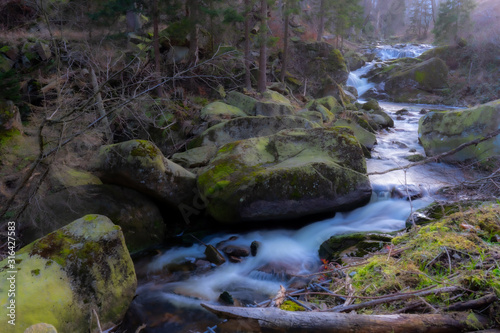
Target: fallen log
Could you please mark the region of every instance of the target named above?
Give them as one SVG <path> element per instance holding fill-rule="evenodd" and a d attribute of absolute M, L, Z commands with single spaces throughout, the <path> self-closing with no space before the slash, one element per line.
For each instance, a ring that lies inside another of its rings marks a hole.
<path fill-rule="evenodd" d="M 398 333 L 416 333 L 425 332 L 430 333 L 459 332 L 463 331 L 487 329 L 489 325 L 488 319 L 473 313 L 469 313 L 431 314 L 368 315 L 322 312 L 316 312 L 286 311 L 274 308 L 228 307 L 201 303 L 204 308 L 217 315 L 224 318 L 257 323 L 261 328 L 291 332 L 298 332 L 302 331 L 348 333 L 358 332 L 369 333 L 389 332 Z"/>

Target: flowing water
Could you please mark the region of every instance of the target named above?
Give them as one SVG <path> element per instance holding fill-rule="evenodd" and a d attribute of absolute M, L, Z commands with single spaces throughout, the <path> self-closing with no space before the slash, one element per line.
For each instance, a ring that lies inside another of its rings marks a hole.
<path fill-rule="evenodd" d="M 214 245 L 221 244 L 248 247 L 255 241 L 261 242 L 256 256 L 248 256 L 238 263 L 227 262 L 218 267 L 199 260 L 204 258 L 205 246 L 196 244 L 188 248 L 171 248 L 158 255 L 136 264 L 136 268 L 139 278 L 139 287 L 128 317 L 130 328 L 147 322 L 147 332 L 203 332 L 220 322 L 218 318 L 202 309 L 199 304 L 203 302 L 216 302 L 223 291 L 227 291 L 241 304 L 254 304 L 274 296 L 282 285 L 286 287 L 300 286 L 303 281 L 295 276 L 316 272 L 321 264 L 318 255 L 319 245 L 332 235 L 356 231 L 374 231 L 389 232 L 403 229 L 412 209 L 417 209 L 431 203 L 438 187 L 455 183 L 463 177 L 457 169 L 441 164 L 433 163 L 403 171 L 395 171 L 384 175 L 370 176 L 374 192 L 371 203 L 348 213 L 337 213 L 335 217 L 315 222 L 298 229 L 262 230 L 236 234 L 214 234 L 203 239 L 204 243 Z M 418 143 L 417 127 L 421 109 L 429 106 L 400 104 L 381 102 L 381 107 L 395 119 L 395 128 L 380 132 L 377 137 L 378 142 L 367 162 L 368 172 L 381 171 L 407 164 L 406 156 L 418 153 L 424 155 L 423 149 Z M 407 57 L 410 51 L 403 48 L 394 51 L 381 46 L 380 57 L 391 54 L 403 54 Z M 413 193 L 418 193 L 421 198 L 410 201 L 398 197 L 397 193 L 404 195 L 407 185 Z M 361 91 L 370 83 L 357 81 L 351 76 L 349 81 Z M 407 114 L 397 117 L 396 112 L 404 108 L 408 110 Z M 367 64 L 358 74 L 367 69 L 372 64 Z"/>

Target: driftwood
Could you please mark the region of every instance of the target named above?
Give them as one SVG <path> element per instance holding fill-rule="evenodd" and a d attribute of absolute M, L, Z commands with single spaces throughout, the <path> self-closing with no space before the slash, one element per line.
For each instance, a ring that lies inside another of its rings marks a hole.
<path fill-rule="evenodd" d="M 348 333 L 357 332 L 376 333 L 381 332 L 408 333 L 429 332 L 427 333 L 456 332 L 485 329 L 489 328 L 489 321 L 484 317 L 467 313 L 431 314 L 371 315 L 316 312 L 286 311 L 275 308 L 261 308 L 231 307 L 212 305 L 201 303 L 203 307 L 221 317 L 248 323 L 258 324 L 260 328 L 292 332 L 306 331 L 315 332 L 325 332 Z"/>

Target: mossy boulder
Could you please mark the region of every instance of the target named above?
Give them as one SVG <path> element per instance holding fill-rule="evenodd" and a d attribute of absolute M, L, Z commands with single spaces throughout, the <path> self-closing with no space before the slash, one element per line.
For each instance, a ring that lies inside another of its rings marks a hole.
<path fill-rule="evenodd" d="M 240 109 L 234 106 L 218 101 L 205 105 L 201 111 L 200 117 L 204 120 L 212 123 L 216 123 L 234 118 L 247 116 L 247 114 Z"/>
<path fill-rule="evenodd" d="M 420 120 L 419 125 L 419 138 L 423 146 L 427 156 L 434 156 L 451 150 L 462 144 L 481 138 L 494 131 L 500 129 L 500 100 L 496 100 L 473 108 L 460 110 L 446 111 L 432 111 L 423 116 Z M 492 158 L 497 158 L 500 153 L 500 136 L 496 136 L 491 139 L 476 145 L 469 146 L 450 156 L 445 157 L 443 160 L 450 162 L 459 162 L 467 160 L 478 160 L 483 161 Z"/>
<path fill-rule="evenodd" d="M 207 145 L 190 149 L 184 152 L 174 154 L 171 159 L 174 162 L 180 165 L 185 168 L 194 168 L 206 166 L 215 155 L 217 151 L 215 144 L 211 145 Z"/>
<path fill-rule="evenodd" d="M 354 71 L 364 66 L 367 60 L 366 59 L 363 55 L 357 52 L 353 51 L 347 51 L 344 56 L 350 71 Z"/>
<path fill-rule="evenodd" d="M 196 176 L 179 165 L 165 158 L 159 149 L 151 142 L 144 140 L 132 140 L 120 143 L 104 146 L 100 149 L 93 168 L 98 172 L 101 179 L 104 183 L 111 183 L 134 189 L 144 194 L 152 197 L 171 206 L 177 206 L 182 203 L 191 203 L 194 195 L 193 191 L 196 187 Z"/>
<path fill-rule="evenodd" d="M 312 122 L 316 123 L 320 125 L 323 125 L 325 119 L 322 114 L 321 112 L 315 111 L 310 111 L 306 109 L 302 110 L 300 110 L 297 115 L 306 119 Z"/>
<path fill-rule="evenodd" d="M 380 128 L 385 128 L 394 127 L 394 121 L 387 113 L 382 110 L 375 110 L 373 111 L 365 112 L 365 113 L 371 120 L 374 123 Z"/>
<path fill-rule="evenodd" d="M 396 96 L 406 90 L 420 90 L 431 93 L 448 87 L 448 68 L 445 62 L 438 58 L 432 58 L 423 62 L 409 67 L 390 75 L 389 79 L 385 82 L 385 90 L 392 96 Z"/>
<path fill-rule="evenodd" d="M 373 99 L 370 99 L 370 100 L 362 104 L 362 110 L 369 111 L 373 110 L 375 111 L 382 110 L 377 100 Z"/>
<path fill-rule="evenodd" d="M 60 332 L 86 333 L 90 331 L 94 332 L 98 331 L 93 310 L 97 312 L 103 330 L 112 327 L 122 319 L 135 294 L 137 282 L 133 263 L 127 250 L 121 229 L 104 216 L 96 215 L 87 215 L 56 231 L 24 247 L 16 253 L 15 265 L 17 290 L 15 299 L 16 309 L 16 326 L 4 324 L 3 332 L 22 332 L 29 327 L 42 322 L 52 325 Z M 0 304 L 2 318 L 7 318 L 8 290 L 9 284 L 3 282 L 0 286 Z M 6 259 L 0 262 L 0 278 L 5 282 L 10 275 L 11 266 L 13 262 Z"/>
<path fill-rule="evenodd" d="M 344 85 L 348 79 L 349 71 L 345 60 L 341 52 L 326 42 L 309 42 L 299 41 L 292 44 L 290 50 L 290 58 L 295 60 L 290 65 L 289 69 L 290 73 L 299 77 L 304 82 L 307 80 L 308 93 L 315 97 L 321 97 L 325 96 L 324 91 L 324 87 L 333 83 Z"/>
<path fill-rule="evenodd" d="M 374 252 L 380 250 L 385 246 L 390 244 L 393 237 L 387 234 L 371 232 L 362 232 L 360 233 L 351 233 L 333 236 L 321 244 L 318 252 L 321 259 L 325 259 L 329 261 L 334 261 L 339 262 L 342 258 L 349 257 L 362 257 L 371 252 Z"/>
<path fill-rule="evenodd" d="M 18 130 L 18 131 L 22 130 L 22 125 L 19 110 L 12 101 L 8 100 L 0 100 L 0 136 L 3 133 L 14 130 Z"/>
<path fill-rule="evenodd" d="M 346 210 L 366 203 L 371 195 L 371 185 L 365 173 L 366 167 L 361 146 L 348 128 L 342 127 L 333 127 L 328 129 L 321 128 L 284 130 L 273 135 L 242 140 L 227 144 L 220 149 L 205 171 L 198 178 L 198 187 L 202 197 L 206 200 L 208 213 L 219 221 L 225 223 L 239 223 L 260 220 L 276 220 L 294 218 L 313 214 Z"/>
<path fill-rule="evenodd" d="M 296 113 L 294 108 L 288 99 L 279 93 L 271 90 L 267 90 L 263 95 L 261 100 L 258 100 L 255 106 L 255 114 L 265 116 L 278 116 L 293 115 Z"/>
<path fill-rule="evenodd" d="M 225 102 L 230 105 L 234 106 L 240 109 L 248 115 L 251 116 L 255 116 L 257 100 L 250 96 L 234 91 L 232 91 L 226 94 Z"/>
<path fill-rule="evenodd" d="M 157 206 L 149 199 L 140 193 L 127 188 L 111 185 L 84 185 L 67 188 L 59 192 L 48 194 L 38 201 L 37 205 L 30 205 L 20 217 L 18 222 L 23 232 L 22 242 L 28 243 L 64 226 L 82 216 L 88 214 L 98 214 L 106 216 L 115 224 L 120 226 L 124 235 L 127 247 L 131 253 L 158 246 L 164 241 L 167 227 Z"/>
<path fill-rule="evenodd" d="M 310 110 L 316 110 L 317 106 L 320 105 L 332 112 L 335 112 L 337 108 L 341 107 L 339 103 L 334 96 L 324 96 L 324 97 L 316 99 L 310 101 L 306 104 L 306 108 Z"/>
<path fill-rule="evenodd" d="M 208 145 L 214 145 L 218 148 L 225 144 L 235 141 L 255 137 L 271 135 L 276 133 L 284 129 L 301 128 L 316 128 L 321 126 L 316 123 L 312 122 L 302 117 L 296 116 L 279 116 L 267 117 L 257 116 L 255 117 L 246 117 L 236 118 L 223 123 L 218 124 L 210 128 L 205 131 L 188 145 L 189 148 Z"/>
<path fill-rule="evenodd" d="M 372 150 L 374 146 L 377 142 L 375 134 L 370 132 L 365 129 L 354 120 L 352 119 L 340 119 L 334 122 L 333 126 L 342 126 L 347 127 L 352 130 L 356 138 L 360 143 L 362 145 L 368 150 Z"/>
<path fill-rule="evenodd" d="M 10 70 L 14 67 L 15 62 L 10 59 L 7 57 L 1 54 L 0 55 L 0 73 L 4 73 Z"/>
<path fill-rule="evenodd" d="M 57 332 L 56 328 L 52 325 L 44 323 L 38 323 L 27 328 L 24 332 L 25 333 L 57 333 Z"/>
<path fill-rule="evenodd" d="M 85 185 L 101 185 L 102 181 L 96 176 L 89 172 L 82 170 L 75 169 L 65 165 L 53 165 L 50 169 L 48 178 L 50 185 L 50 192 L 56 192 L 66 188 Z"/>

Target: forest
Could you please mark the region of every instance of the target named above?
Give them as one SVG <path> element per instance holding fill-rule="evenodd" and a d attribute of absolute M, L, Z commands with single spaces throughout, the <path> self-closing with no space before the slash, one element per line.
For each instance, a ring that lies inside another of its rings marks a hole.
<path fill-rule="evenodd" d="M 491 0 L 1 0 L 0 5 L 0 310 L 1 332 L 99 332 L 333 332 L 500 332 L 500 1 Z"/>

